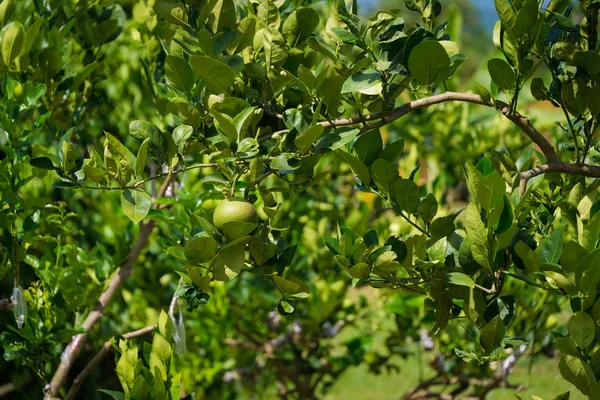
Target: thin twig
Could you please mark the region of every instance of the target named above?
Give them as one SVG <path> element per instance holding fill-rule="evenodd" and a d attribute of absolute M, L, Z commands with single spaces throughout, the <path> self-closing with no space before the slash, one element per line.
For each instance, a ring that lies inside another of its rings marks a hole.
<path fill-rule="evenodd" d="M 74 380 L 70 389 L 65 398 L 65 400 L 70 400 L 74 399 L 84 380 L 89 376 L 92 371 L 109 353 L 113 342 L 116 338 L 114 337 L 105 342 L 103 346 L 100 350 Z M 157 325 L 153 324 L 137 330 L 120 335 L 125 339 L 129 339 L 144 335 L 154 330 Z"/>

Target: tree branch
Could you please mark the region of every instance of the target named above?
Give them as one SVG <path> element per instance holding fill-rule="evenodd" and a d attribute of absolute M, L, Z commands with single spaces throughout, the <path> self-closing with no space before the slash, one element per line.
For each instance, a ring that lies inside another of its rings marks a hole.
<path fill-rule="evenodd" d="M 146 244 L 151 232 L 155 225 L 155 221 L 151 220 L 141 224 L 138 238 L 127 259 L 122 265 L 117 275 L 112 278 L 107 287 L 98 299 L 92 312 L 87 316 L 82 325 L 86 332 L 74 336 L 72 341 L 65 349 L 61 357 L 61 361 L 50 383 L 44 389 L 45 395 L 44 400 L 56 399 L 61 386 L 69 372 L 75 359 L 81 351 L 89 332 L 102 317 L 106 307 L 116 293 L 120 286 L 133 272 L 134 264 Z M 173 178 L 173 175 L 168 175 L 159 190 L 158 197 L 163 197 Z"/>
<path fill-rule="evenodd" d="M 64 400 L 74 400 L 77 392 L 80 388 L 83 382 L 96 366 L 107 356 L 110 351 L 114 337 L 107 341 L 106 341 L 101 349 L 88 364 L 79 374 L 74 380 L 72 385 Z M 157 325 L 153 324 L 137 330 L 123 334 L 122 337 L 125 339 L 130 339 L 147 334 L 155 329 Z"/>
<path fill-rule="evenodd" d="M 525 193 L 529 179 L 544 174 L 554 172 L 565 173 L 575 175 L 593 177 L 600 177 L 600 166 L 596 166 L 585 164 L 574 164 L 557 160 L 546 164 L 544 164 L 523 172 L 519 173 L 520 180 L 519 191 L 521 196 Z"/>
<path fill-rule="evenodd" d="M 356 117 L 327 121 L 319 122 L 319 124 L 327 128 L 359 124 L 366 121 L 381 120 L 370 126 L 370 129 L 375 129 L 388 124 L 406 115 L 414 110 L 437 104 L 454 101 L 478 104 L 497 109 L 508 119 L 516 125 L 538 146 L 549 161 L 558 160 L 558 157 L 551 143 L 538 131 L 531 124 L 529 119 L 516 112 L 512 114 L 509 113 L 509 105 L 501 101 L 489 102 L 485 101 L 482 97 L 476 94 L 453 92 L 446 92 L 441 94 L 435 95 L 410 102 L 393 109 L 389 114 L 385 114 L 385 120 L 383 113 L 375 113 L 360 117 Z M 284 130 L 275 132 L 281 134 L 289 132 L 288 130 Z M 268 139 L 271 135 L 261 137 L 262 141 Z"/>

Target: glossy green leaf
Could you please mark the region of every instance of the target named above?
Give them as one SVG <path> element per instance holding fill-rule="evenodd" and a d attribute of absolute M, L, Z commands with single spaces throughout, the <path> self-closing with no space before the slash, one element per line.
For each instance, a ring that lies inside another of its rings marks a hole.
<path fill-rule="evenodd" d="M 200 264 L 210 260 L 216 255 L 218 248 L 218 243 L 212 238 L 208 236 L 199 236 L 187 242 L 184 247 L 184 252 L 185 256 L 189 261 Z"/>
<path fill-rule="evenodd" d="M 562 355 L 559 364 L 559 369 L 563 378 L 577 387 L 582 393 L 587 395 L 589 393 L 588 388 L 596 381 L 594 375 L 593 371 L 588 364 L 577 357 L 566 355 Z"/>
<path fill-rule="evenodd" d="M 397 179 L 394 185 L 394 198 L 400 209 L 405 212 L 409 214 L 416 212 L 420 201 L 419 190 L 418 186 L 411 180 L 407 179 Z"/>
<path fill-rule="evenodd" d="M 194 82 L 192 69 L 187 61 L 181 58 L 170 55 L 166 57 L 165 64 L 165 74 L 174 87 L 183 91 L 191 91 Z"/>
<path fill-rule="evenodd" d="M 501 90 L 514 91 L 516 87 L 516 76 L 514 71 L 510 65 L 503 59 L 494 58 L 488 61 L 488 70 L 493 81 Z"/>
<path fill-rule="evenodd" d="M 226 91 L 233 85 L 236 75 L 230 66 L 218 60 L 204 56 L 194 55 L 190 57 L 189 62 L 194 71 L 204 79 L 207 86 L 212 87 L 218 91 Z"/>
<path fill-rule="evenodd" d="M 121 203 L 124 212 L 130 220 L 137 224 L 147 215 L 151 207 L 152 201 L 149 195 L 144 191 L 140 189 L 127 189 L 121 192 Z"/>
<path fill-rule="evenodd" d="M 2 57 L 5 65 L 10 65 L 14 59 L 18 56 L 22 49 L 24 43 L 25 37 L 23 31 L 20 27 L 16 25 L 12 25 L 5 30 L 2 37 Z"/>
<path fill-rule="evenodd" d="M 504 338 L 505 332 L 505 328 L 504 323 L 500 317 L 501 316 L 497 316 L 490 320 L 481 331 L 480 338 L 480 342 L 485 351 L 489 352 L 499 345 Z"/>
<path fill-rule="evenodd" d="M 581 311 L 574 314 L 568 322 L 569 336 L 580 348 L 585 349 L 593 342 L 595 334 L 595 324 L 592 318 L 586 313 Z"/>
<path fill-rule="evenodd" d="M 390 197 L 390 198 L 394 197 L 395 191 L 395 186 L 396 182 L 399 178 L 399 174 L 397 168 L 391 163 L 383 159 L 378 159 L 371 165 L 371 176 L 373 181 L 381 193 Z"/>
<path fill-rule="evenodd" d="M 429 85 L 433 84 L 444 69 L 450 66 L 451 62 L 449 57 L 445 49 L 438 41 L 432 40 L 425 40 L 417 45 L 411 52 L 408 62 L 408 67 L 411 74 L 423 85 Z"/>

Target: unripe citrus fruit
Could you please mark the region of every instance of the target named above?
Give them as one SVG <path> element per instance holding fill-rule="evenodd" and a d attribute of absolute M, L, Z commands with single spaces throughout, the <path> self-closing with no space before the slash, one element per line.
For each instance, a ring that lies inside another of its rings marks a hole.
<path fill-rule="evenodd" d="M 25 88 L 23 84 L 19 84 L 14 88 L 13 93 L 16 99 L 20 101 L 24 99 L 25 95 Z"/>
<path fill-rule="evenodd" d="M 251 203 L 243 199 L 237 198 L 229 198 L 220 202 L 214 210 L 213 218 L 213 222 L 216 228 L 229 240 L 234 240 L 249 234 L 256 227 L 258 220 L 258 216 L 255 209 Z"/>

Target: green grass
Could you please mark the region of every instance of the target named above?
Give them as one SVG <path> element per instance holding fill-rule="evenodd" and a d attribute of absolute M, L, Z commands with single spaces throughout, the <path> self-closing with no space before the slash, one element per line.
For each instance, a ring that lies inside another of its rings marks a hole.
<path fill-rule="evenodd" d="M 369 373 L 366 366 L 359 366 L 347 370 L 335 384 L 324 400 L 360 399 L 397 400 L 407 391 L 418 383 L 418 364 L 415 358 L 397 362 L 401 369 L 399 373 L 375 375 Z M 530 399 L 531 395 L 535 395 L 545 399 L 552 399 L 559 394 L 571 390 L 571 400 L 583 400 L 585 397 L 560 377 L 556 359 L 539 358 L 534 364 L 530 375 L 529 372 L 529 359 L 521 359 L 509 380 L 513 384 L 526 386 L 526 390 L 504 389 L 497 389 L 488 396 L 488 400 L 516 399 L 515 394 L 525 399 Z M 426 370 L 425 377 L 431 376 L 433 372 Z"/>

